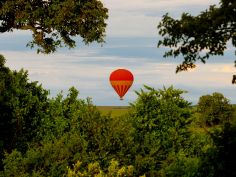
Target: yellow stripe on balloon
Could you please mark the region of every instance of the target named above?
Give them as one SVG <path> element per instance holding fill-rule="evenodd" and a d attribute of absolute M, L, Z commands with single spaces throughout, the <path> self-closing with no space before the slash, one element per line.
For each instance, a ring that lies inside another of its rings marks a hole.
<path fill-rule="evenodd" d="M 133 81 L 127 81 L 121 80 L 123 81 L 119 80 L 114 80 L 116 81 L 113 80 L 111 81 L 110 81 L 113 86 L 113 84 L 116 85 L 130 85 L 128 86 L 132 85 Z"/>
<path fill-rule="evenodd" d="M 112 86 L 116 91 L 120 97 L 121 98 L 122 98 L 131 86 L 133 82 L 134 81 L 121 81 L 117 80 L 119 81 L 110 81 Z"/>

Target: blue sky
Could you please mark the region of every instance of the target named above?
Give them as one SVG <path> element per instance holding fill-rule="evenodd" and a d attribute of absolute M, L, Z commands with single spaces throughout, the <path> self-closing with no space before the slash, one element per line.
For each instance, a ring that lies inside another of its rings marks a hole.
<path fill-rule="evenodd" d="M 26 31 L 15 31 L 11 33 L 0 34 L 1 39 L 0 44 L 0 53 L 4 55 L 7 60 L 6 64 L 11 68 L 18 70 L 21 68 L 28 70 L 30 80 L 42 83 L 43 87 L 50 90 L 51 96 L 53 97 L 62 90 L 66 94 L 68 89 L 74 85 L 80 92 L 79 98 L 91 97 L 95 105 L 127 105 L 132 102 L 137 98 L 133 90 L 139 90 L 144 84 L 157 88 L 172 86 L 188 91 L 189 92 L 183 96 L 188 100 L 194 104 L 196 104 L 200 96 L 216 92 L 220 92 L 230 99 L 232 103 L 236 103 L 236 86 L 231 84 L 231 80 L 232 76 L 235 72 L 233 61 L 235 60 L 234 49 L 229 46 L 224 56 L 218 57 L 212 57 L 206 65 L 198 63 L 198 67 L 190 72 L 183 72 L 175 75 L 175 68 L 181 62 L 181 58 L 177 59 L 170 58 L 166 59 L 162 58 L 165 49 L 156 47 L 159 38 L 157 29 L 157 25 L 163 15 L 167 12 L 172 16 L 178 18 L 182 12 L 188 12 L 194 15 L 205 9 L 211 4 L 218 4 L 218 0 L 149 0 L 103 0 L 104 5 L 109 9 L 109 16 L 106 37 L 106 43 L 102 46 L 95 43 L 88 46 L 83 45 L 78 37 L 76 49 L 60 49 L 57 53 L 48 55 L 37 54 L 36 51 L 25 47 L 27 43 L 31 38 L 31 33 Z M 127 68 L 133 73 L 135 78 L 134 83 L 130 90 L 125 96 L 125 100 L 121 102 L 109 83 L 109 73 L 118 68 Z"/>

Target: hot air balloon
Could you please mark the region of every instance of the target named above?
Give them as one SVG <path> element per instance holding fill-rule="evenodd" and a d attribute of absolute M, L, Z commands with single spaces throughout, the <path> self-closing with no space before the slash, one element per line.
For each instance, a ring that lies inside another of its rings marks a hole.
<path fill-rule="evenodd" d="M 122 99 L 123 101 L 123 96 L 124 96 L 131 86 L 133 82 L 134 78 L 132 73 L 129 71 L 125 69 L 118 69 L 114 71 L 110 74 L 110 82 L 112 86 L 119 96 L 121 101 Z"/>

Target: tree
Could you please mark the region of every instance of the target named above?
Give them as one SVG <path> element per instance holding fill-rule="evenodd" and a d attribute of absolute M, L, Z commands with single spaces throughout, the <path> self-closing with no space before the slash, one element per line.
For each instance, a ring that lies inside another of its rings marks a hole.
<path fill-rule="evenodd" d="M 182 146 L 184 146 L 184 142 L 188 136 L 187 126 L 189 122 L 190 115 L 190 103 L 182 98 L 183 91 L 178 89 L 174 89 L 173 87 L 156 90 L 153 88 L 145 86 L 146 92 L 142 88 L 140 92 L 136 92 L 138 95 L 138 99 L 132 104 L 131 115 L 133 118 L 133 125 L 135 129 L 134 139 L 137 150 L 136 151 L 135 164 L 134 166 L 137 171 L 138 175 L 146 174 L 148 176 L 158 176 L 157 174 L 161 167 L 161 165 L 167 158 L 169 153 L 173 153 L 172 156 L 179 151 Z"/>
<path fill-rule="evenodd" d="M 108 11 L 99 0 L 0 0 L 0 32 L 2 33 L 12 31 L 15 29 L 20 30 L 31 30 L 32 34 L 33 40 L 26 45 L 32 48 L 36 46 L 38 47 L 37 52 L 50 53 L 55 52 L 58 47 L 66 46 L 72 48 L 76 46 L 74 39 L 71 38 L 78 35 L 83 38 L 83 42 L 86 44 L 96 41 L 99 43 L 104 42 L 104 36 L 106 24 L 105 21 L 108 17 Z"/>
<path fill-rule="evenodd" d="M 11 152 L 12 149 L 16 148 L 21 151 L 25 151 L 27 147 L 27 144 L 33 140 L 37 134 L 38 127 L 44 114 L 48 104 L 48 98 L 47 100 L 48 91 L 42 89 L 41 85 L 38 85 L 37 82 L 28 82 L 28 74 L 24 70 L 16 71 L 12 71 L 7 67 L 4 66 L 5 61 L 4 57 L 0 54 L 0 170 L 2 167 L 2 163 L 3 151 Z"/>
<path fill-rule="evenodd" d="M 183 71 L 187 70 L 187 69 L 196 67 L 195 63 L 199 60 L 204 63 L 210 56 L 219 55 L 223 55 L 225 50 L 227 49 L 227 42 L 231 40 L 234 47 L 236 47 L 236 0 L 221 0 L 219 7 L 212 5 L 208 10 L 201 12 L 198 16 L 193 16 L 187 13 L 183 13 L 181 19 L 175 19 L 171 18 L 168 14 L 164 15 L 162 21 L 158 24 L 159 34 L 164 38 L 158 42 L 158 47 L 162 46 L 171 48 L 172 49 L 164 53 L 164 57 L 168 57 L 171 56 L 176 57 L 182 54 L 184 61 L 176 68 L 176 72 Z M 233 77 L 232 83 L 236 83 L 236 74 Z M 236 67 L 236 60 L 235 65 Z"/>
<path fill-rule="evenodd" d="M 33 103 L 34 98 L 28 95 L 32 93 L 27 90 L 23 92 L 17 82 L 15 88 L 24 93 L 29 97 L 25 98 L 23 95 L 9 94 L 15 91 L 8 85 L 9 91 L 6 95 L 10 95 L 15 98 L 9 100 L 5 98 L 6 102 L 0 102 L 0 143 L 3 139 L 4 147 L 0 146 L 1 150 L 7 150 L 4 159 L 1 157 L 4 166 L 0 166 L 0 176 L 62 176 L 67 171 L 67 167 L 79 161 L 83 162 L 83 168 L 89 164 L 98 161 L 102 170 L 106 170 L 110 162 L 113 158 L 118 159 L 121 164 L 129 164 L 131 154 L 130 151 L 130 146 L 133 147 L 133 140 L 132 136 L 133 130 L 131 122 L 127 118 L 113 119 L 109 116 L 103 116 L 93 104 L 90 99 L 84 100 L 77 98 L 79 93 L 73 86 L 69 91 L 68 96 L 64 99 L 61 93 L 55 98 L 48 98 L 46 103 L 46 109 L 40 110 L 40 102 L 36 105 L 38 109 L 30 110 L 31 103 L 29 105 L 27 98 L 31 98 Z M 17 139 L 25 141 L 15 141 L 13 145 L 10 149 L 6 149 L 12 140 L 12 132 L 15 133 L 19 128 Z M 20 132 L 22 126 L 18 126 L 16 116 L 11 113 L 17 112 L 23 125 L 27 120 L 27 127 L 23 126 L 22 136 Z M 23 150 L 16 145 L 15 142 L 22 146 L 25 145 Z M 5 94 L 0 90 L 0 100 Z M 33 141 L 29 138 L 22 139 L 21 137 L 34 137 Z M 10 109 L 4 105 L 9 105 Z M 36 119 L 41 115 L 40 119 Z M 37 114 L 41 111 L 40 115 Z M 0 85 L 2 85 L 0 79 Z"/>
<path fill-rule="evenodd" d="M 203 177 L 231 177 L 236 176 L 235 162 L 236 154 L 236 126 L 232 124 L 228 123 L 226 123 L 222 125 L 222 131 L 220 131 L 216 129 L 212 132 L 210 134 L 214 144 L 214 146 L 210 147 L 206 152 L 201 158 L 201 165 L 198 171 L 199 173 L 200 174 L 196 176 Z"/>
<path fill-rule="evenodd" d="M 224 97 L 224 95 L 220 93 L 214 93 L 211 95 L 207 95 L 201 96 L 198 103 L 197 110 L 200 113 L 201 119 L 204 125 L 211 126 L 220 124 L 228 122 L 231 120 L 232 120 L 233 116 L 234 110 L 228 99 Z"/>

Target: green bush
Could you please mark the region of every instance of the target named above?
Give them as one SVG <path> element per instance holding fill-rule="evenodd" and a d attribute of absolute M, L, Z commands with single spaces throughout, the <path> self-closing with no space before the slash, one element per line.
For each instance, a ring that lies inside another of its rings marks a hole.
<path fill-rule="evenodd" d="M 201 96 L 198 103 L 197 110 L 200 114 L 202 124 L 206 126 L 212 126 L 217 125 L 231 121 L 233 116 L 234 110 L 228 99 L 224 97 L 224 95 L 216 92 L 211 95 L 207 95 Z"/>
<path fill-rule="evenodd" d="M 72 170 L 69 166 L 68 170 L 67 177 L 102 177 L 132 177 L 133 175 L 133 166 L 124 166 L 120 167 L 118 161 L 112 160 L 108 168 L 107 172 L 102 171 L 98 162 L 88 164 L 88 165 L 86 168 L 86 169 L 81 168 L 81 164 L 83 164 L 79 161 L 74 164 Z"/>
<path fill-rule="evenodd" d="M 25 154 L 17 151 L 6 155 L 4 162 L 4 172 L 5 176 L 19 176 L 19 174 L 27 176 L 41 175 L 42 176 L 63 176 L 67 170 L 67 166 L 70 166 L 78 161 L 82 161 L 84 166 L 94 162 L 99 162 L 102 169 L 106 170 L 108 167 L 110 162 L 113 158 L 120 159 L 120 163 L 123 164 L 130 162 L 130 145 L 131 147 L 134 139 L 130 136 L 132 132 L 132 125 L 128 118 L 122 117 L 119 119 L 113 119 L 108 116 L 102 116 L 95 106 L 94 107 L 89 99 L 85 100 L 77 99 L 78 92 L 75 88 L 71 88 L 67 97 L 64 99 L 60 93 L 55 99 L 50 100 L 47 114 L 42 121 L 38 134 L 38 139 L 41 141 L 36 142 L 29 147 Z"/>
<path fill-rule="evenodd" d="M 45 117 L 45 111 L 48 105 L 48 91 L 44 90 L 37 82 L 29 82 L 27 72 L 23 70 L 17 71 L 12 71 L 7 67 L 4 66 L 5 62 L 4 56 L 0 55 L 0 169 L 2 169 L 2 165 L 3 151 L 11 152 L 15 148 L 21 151 L 26 151 L 28 143 L 32 142 L 37 135 L 38 129 L 40 125 L 41 120 Z"/>
<path fill-rule="evenodd" d="M 181 150 L 176 154 L 174 154 L 170 153 L 166 161 L 163 163 L 162 168 L 159 172 L 159 176 L 168 177 L 196 177 L 198 174 L 198 172 L 200 164 L 200 158 L 196 156 L 190 157 L 192 156 L 188 156 L 183 150 Z"/>
<path fill-rule="evenodd" d="M 185 141 L 188 137 L 188 129 L 187 131 L 188 120 L 191 114 L 190 109 L 190 103 L 183 99 L 180 95 L 184 93 L 184 91 L 176 89 L 172 87 L 166 89 L 160 90 L 156 90 L 147 86 L 145 86 L 146 91 L 142 90 L 139 92 L 137 92 L 139 98 L 132 105 L 132 111 L 131 116 L 133 119 L 133 125 L 135 129 L 135 134 L 134 134 L 136 150 L 135 165 L 135 169 L 137 169 L 137 175 L 146 174 L 149 176 L 156 176 L 158 171 L 161 167 L 162 161 L 166 160 L 170 152 L 177 153 L 184 145 Z"/>
<path fill-rule="evenodd" d="M 199 169 L 199 176 L 202 177 L 231 177 L 236 176 L 236 171 L 235 166 L 236 160 L 236 126 L 229 123 L 227 123 L 223 125 L 222 129 L 216 129 L 212 131 L 214 132 L 210 132 L 211 138 L 212 136 L 214 146 L 213 146 L 206 151 L 201 158 L 201 165 Z"/>

